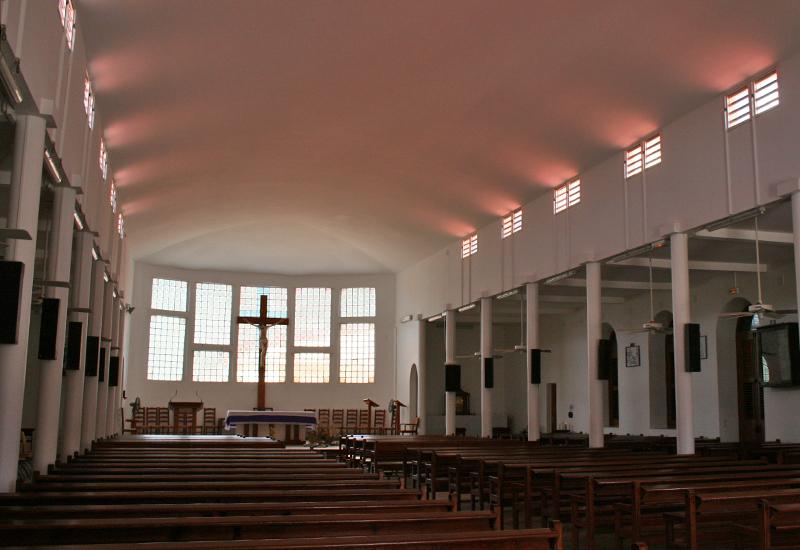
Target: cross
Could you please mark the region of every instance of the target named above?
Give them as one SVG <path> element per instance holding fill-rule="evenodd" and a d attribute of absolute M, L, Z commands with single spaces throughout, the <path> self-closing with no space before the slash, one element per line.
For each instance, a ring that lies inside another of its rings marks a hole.
<path fill-rule="evenodd" d="M 288 318 L 272 317 L 267 317 L 267 311 L 268 295 L 260 295 L 260 312 L 259 316 L 237 316 L 237 324 L 247 324 L 259 327 L 259 347 L 258 370 L 258 391 L 257 406 L 258 410 L 264 410 L 266 406 L 265 392 L 266 388 L 265 378 L 266 362 L 266 355 L 268 344 L 267 333 L 267 329 L 272 326 L 289 324 Z"/>

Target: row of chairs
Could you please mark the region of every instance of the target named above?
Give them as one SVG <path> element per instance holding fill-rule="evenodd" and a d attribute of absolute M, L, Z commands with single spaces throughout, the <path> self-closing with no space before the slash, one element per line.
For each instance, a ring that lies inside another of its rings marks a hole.
<path fill-rule="evenodd" d="M 136 434 L 215 434 L 219 433 L 219 425 L 215 408 L 203 408 L 202 413 L 201 423 L 197 425 L 194 414 L 186 412 L 175 412 L 174 422 L 170 422 L 170 412 L 168 407 L 139 407 L 133 414 L 132 418 L 127 421 L 130 425 L 126 432 Z"/>
<path fill-rule="evenodd" d="M 393 432 L 393 428 L 387 425 L 387 411 L 383 409 L 375 409 L 374 414 L 370 419 L 370 409 L 305 409 L 317 413 L 318 429 L 322 430 L 331 435 L 342 435 L 360 433 L 384 434 Z"/>

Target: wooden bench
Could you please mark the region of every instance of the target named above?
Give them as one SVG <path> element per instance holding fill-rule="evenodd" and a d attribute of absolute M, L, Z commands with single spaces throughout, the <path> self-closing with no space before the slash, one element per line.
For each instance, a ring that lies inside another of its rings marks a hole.
<path fill-rule="evenodd" d="M 558 523 L 549 528 L 541 529 L 506 531 L 486 531 L 463 533 L 406 533 L 398 535 L 332 537 L 318 538 L 299 538 L 283 540 L 251 540 L 126 544 L 100 544 L 92 546 L 92 550 L 205 550 L 221 548 L 243 550 L 268 549 L 275 550 L 375 550 L 379 548 L 390 548 L 394 550 L 473 550 L 480 549 L 503 550 L 562 550 L 561 527 Z M 47 550 L 73 550 L 86 547 L 66 546 L 47 546 Z M 25 549 L 32 550 L 32 546 Z"/>
<path fill-rule="evenodd" d="M 378 515 L 366 514 L 319 514 L 284 516 L 251 516 L 111 518 L 10 520 L 0 522 L 0 546 L 11 546 L 19 544 L 47 544 L 55 540 L 69 544 L 82 544 L 136 542 L 161 542 L 195 540 L 232 540 L 244 538 L 269 538 L 347 536 L 370 534 L 434 533 L 490 530 L 494 527 L 495 516 L 489 512 L 412 512 L 400 513 L 395 512 Z"/>

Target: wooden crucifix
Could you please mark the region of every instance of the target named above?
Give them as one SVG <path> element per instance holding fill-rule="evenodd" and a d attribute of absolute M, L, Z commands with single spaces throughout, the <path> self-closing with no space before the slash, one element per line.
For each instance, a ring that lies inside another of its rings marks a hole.
<path fill-rule="evenodd" d="M 257 409 L 263 411 L 266 407 L 266 384 L 265 380 L 266 362 L 266 355 L 268 346 L 267 329 L 272 326 L 289 324 L 288 318 L 272 317 L 268 317 L 267 313 L 268 309 L 268 295 L 260 295 L 260 312 L 259 316 L 237 316 L 237 324 L 247 324 L 258 327 L 259 331 L 258 377 L 258 386 Z"/>

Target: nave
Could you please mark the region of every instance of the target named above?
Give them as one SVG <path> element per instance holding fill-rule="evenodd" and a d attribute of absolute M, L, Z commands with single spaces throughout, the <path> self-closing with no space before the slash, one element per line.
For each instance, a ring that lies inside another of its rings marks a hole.
<path fill-rule="evenodd" d="M 477 548 L 574 550 L 615 548 L 760 549 L 796 548 L 800 541 L 800 444 L 745 445 L 698 439 L 696 456 L 676 456 L 674 438 L 607 436 L 604 449 L 588 449 L 586 439 L 557 434 L 537 442 L 425 436 L 350 435 L 341 437 L 339 446 L 316 450 L 285 446 L 267 439 L 230 436 L 128 436 L 96 444 L 92 451 L 18 486 L 18 493 L 0 496 L 0 545 L 5 547 L 70 548 L 316 548 L 343 549 L 378 548 L 461 549 Z"/>

